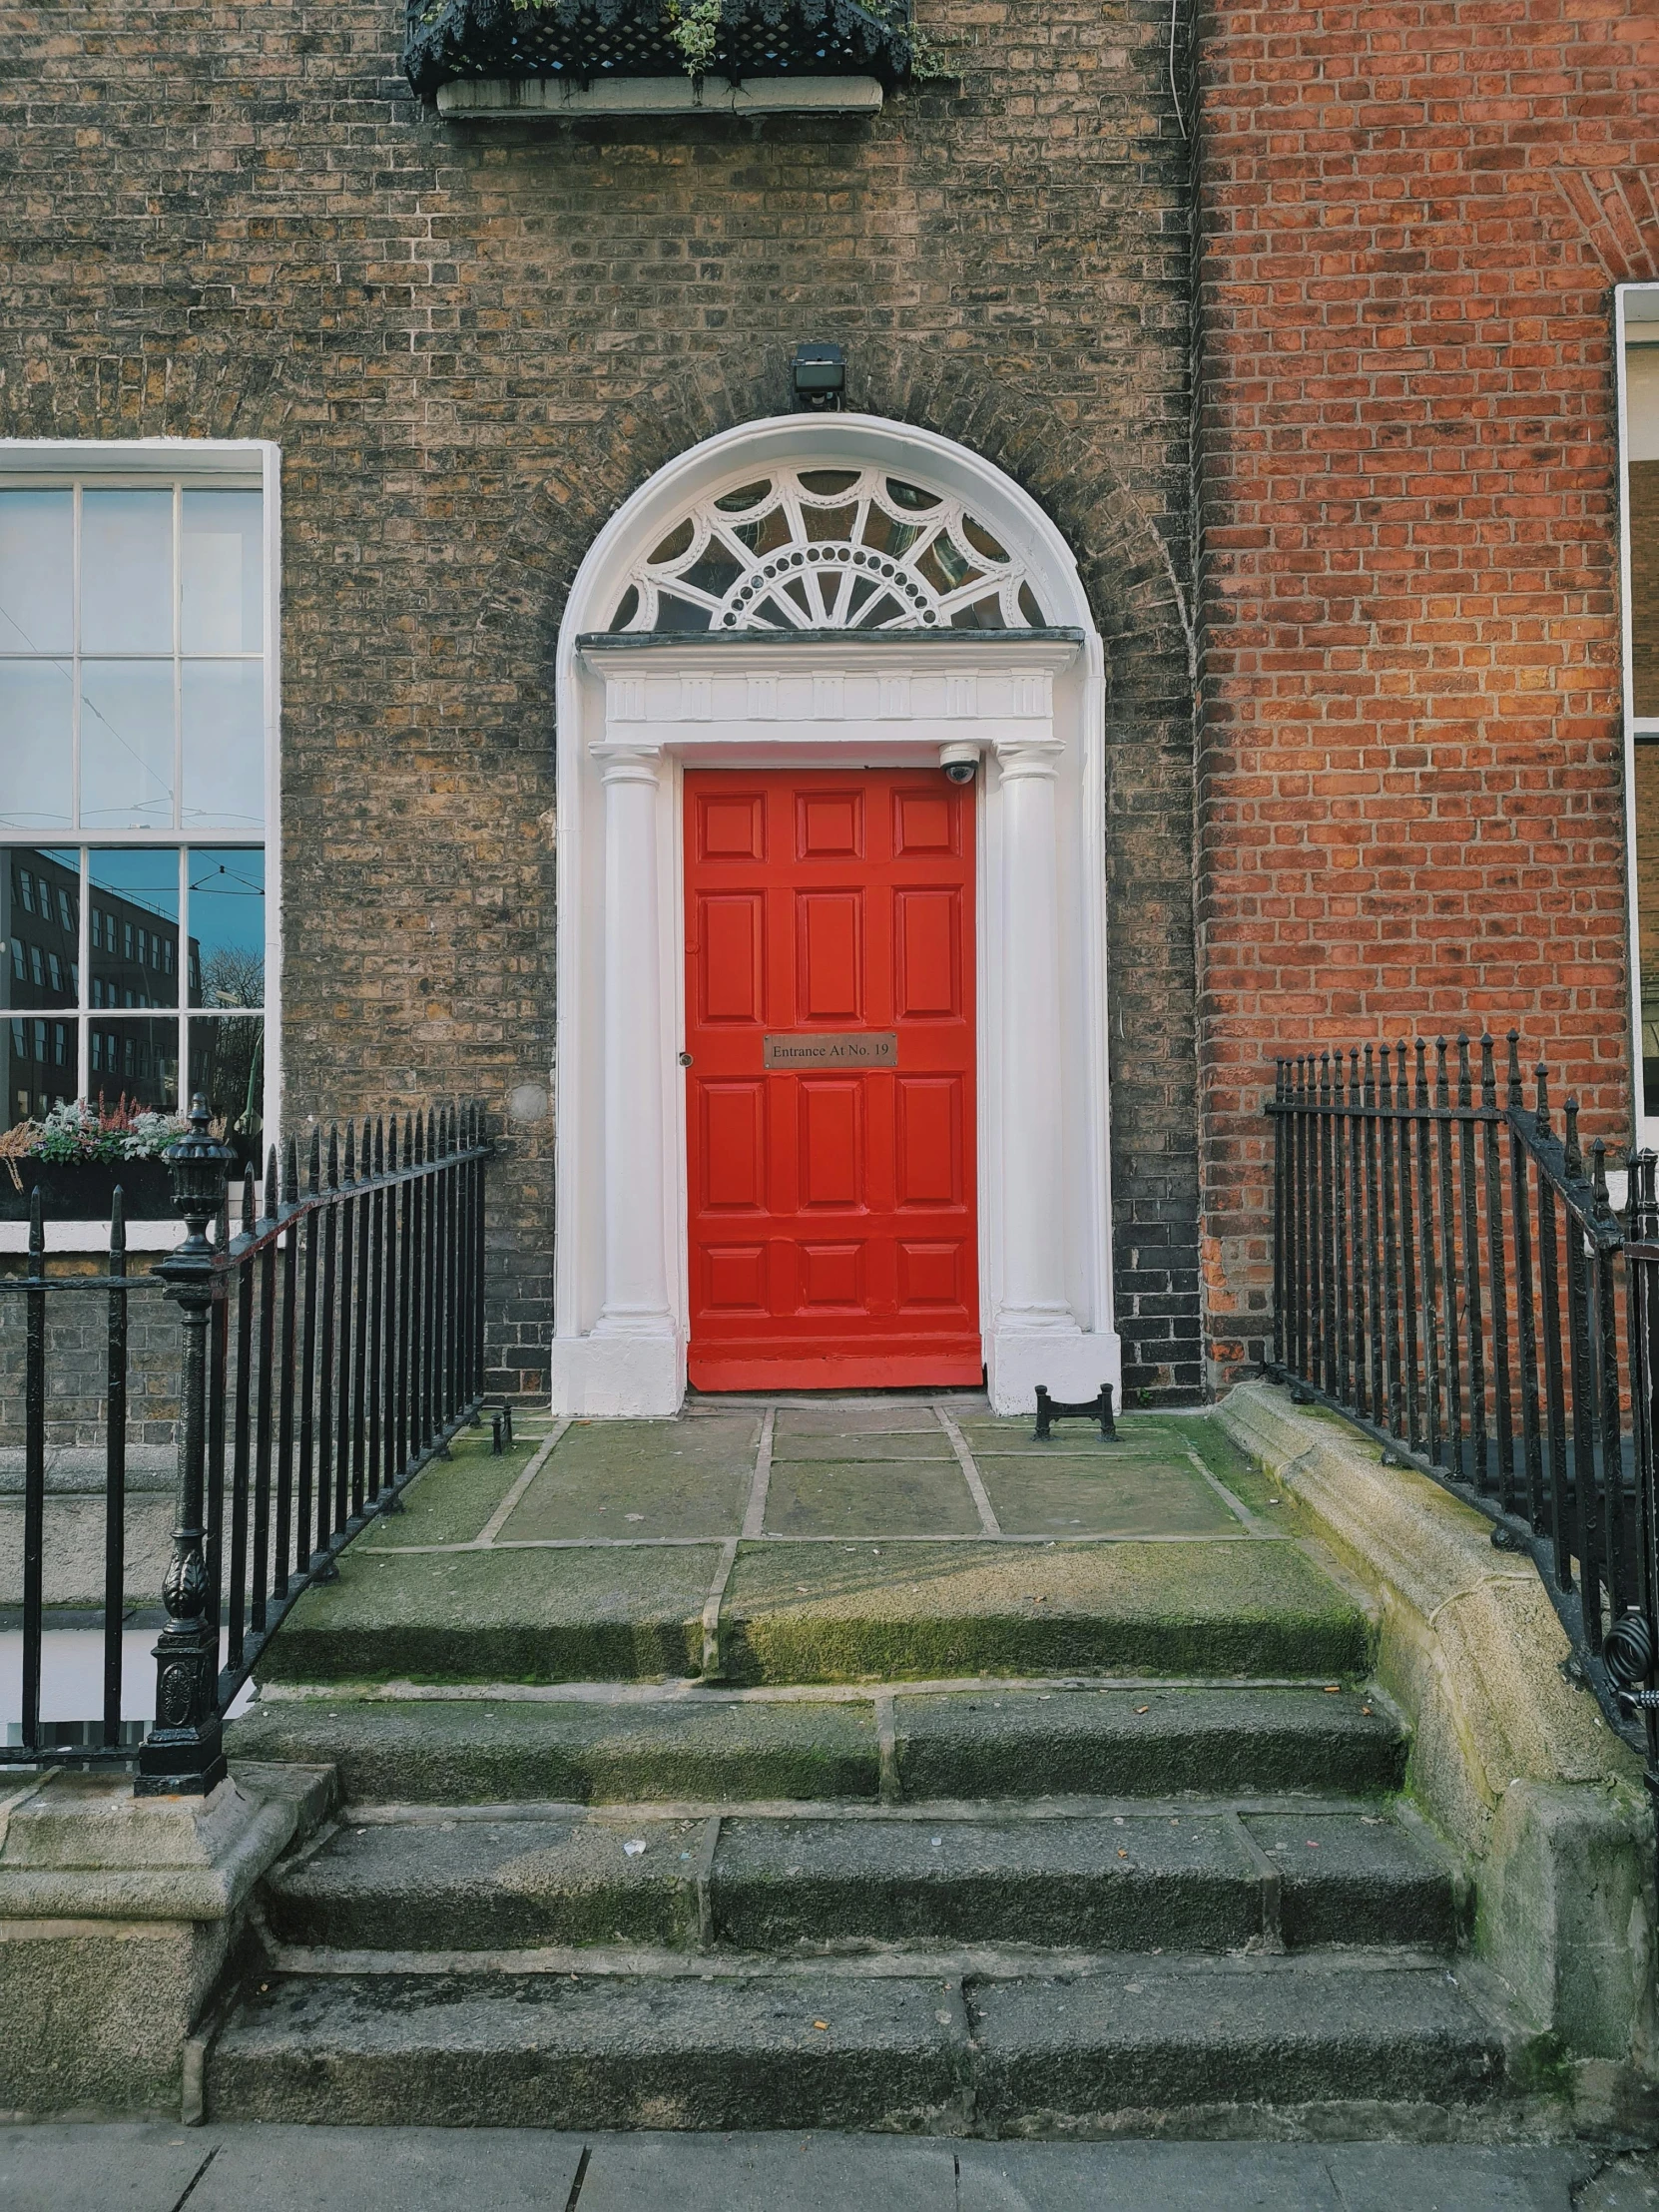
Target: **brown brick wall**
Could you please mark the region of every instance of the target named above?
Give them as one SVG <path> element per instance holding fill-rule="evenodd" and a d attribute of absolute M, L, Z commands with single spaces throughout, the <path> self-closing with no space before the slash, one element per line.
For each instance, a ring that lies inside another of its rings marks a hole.
<path fill-rule="evenodd" d="M 832 337 L 848 347 L 852 403 L 940 430 L 998 461 L 1045 505 L 1076 549 L 1109 650 L 1109 834 L 1118 1269 L 1129 1387 L 1193 1389 L 1199 1379 L 1191 836 L 1192 758 L 1186 646 L 1170 580 L 1186 570 L 1187 168 L 1168 93 L 1166 0 L 985 0 L 932 26 L 962 36 L 963 83 L 898 100 L 877 120 L 448 128 L 412 103 L 398 73 L 396 4 L 63 5 L 7 10 L 0 44 L 0 435 L 228 434 L 276 438 L 284 451 L 285 1079 L 290 1120 L 462 1090 L 501 1112 L 512 1084 L 545 1077 L 552 1039 L 551 659 L 567 583 L 599 524 L 658 465 L 702 435 L 785 404 L 785 361 L 799 339 Z M 511 1129 L 493 1181 L 491 1329 L 495 1384 L 541 1388 L 550 1312 L 551 1131 Z"/>
<path fill-rule="evenodd" d="M 1360 8 L 1341 0 L 1236 0 L 1201 8 L 1200 315 L 1203 368 L 1195 472 L 1205 529 L 1199 827 L 1203 1263 L 1217 1378 L 1260 1356 L 1270 1290 L 1262 1101 L 1276 1053 L 1422 1031 L 1518 1027 L 1584 1101 L 1586 1134 L 1629 1135 L 1611 282 L 1655 274 L 1658 44 L 1653 12 L 1618 0 L 1438 0 Z"/>

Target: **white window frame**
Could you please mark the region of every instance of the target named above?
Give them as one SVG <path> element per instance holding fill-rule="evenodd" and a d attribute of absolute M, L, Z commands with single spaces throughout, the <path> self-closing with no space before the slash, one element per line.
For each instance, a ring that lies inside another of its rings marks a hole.
<path fill-rule="evenodd" d="M 0 488 L 97 477 L 113 484 L 189 479 L 189 488 L 259 489 L 263 507 L 265 663 L 264 676 L 266 938 L 264 1120 L 267 1144 L 276 1141 L 279 1123 L 281 1010 L 280 628 L 280 449 L 271 441 L 185 438 L 114 440 L 0 438 Z M 130 831 L 73 830 L 58 840 L 81 847 L 228 845 L 256 840 L 231 830 Z M 108 1244 L 108 1221 L 48 1223 L 48 1250 L 95 1251 Z M 168 1250 L 180 1239 L 178 1222 L 129 1223 L 126 1242 L 131 1250 Z M 0 859 L 19 844 L 35 848 L 51 840 L 45 835 L 0 829 Z M 26 1250 L 27 1225 L 0 1222 L 0 1251 Z M 89 898 L 82 893 L 81 974 L 88 974 Z M 181 956 L 178 967 L 182 1015 L 188 1015 L 186 963 Z M 188 1086 L 188 1062 L 181 1056 L 181 1088 Z"/>

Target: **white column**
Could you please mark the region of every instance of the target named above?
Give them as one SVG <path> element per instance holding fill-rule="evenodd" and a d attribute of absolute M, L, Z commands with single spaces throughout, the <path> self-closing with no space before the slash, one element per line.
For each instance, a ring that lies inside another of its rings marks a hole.
<path fill-rule="evenodd" d="M 663 1039 L 658 874 L 658 806 L 661 759 L 654 751 L 617 749 L 601 755 L 605 821 L 603 1091 L 604 1298 L 596 1336 L 672 1338 L 665 1243 Z"/>
<path fill-rule="evenodd" d="M 1002 1215 L 1003 1283 L 998 1331 L 1017 1335 L 1078 1332 L 1065 1292 L 1064 1242 L 1065 1204 L 1061 1073 L 1063 1061 L 1056 786 L 1062 747 L 1045 725 L 1040 734 L 996 744 L 1000 769 L 1003 1046 L 1002 1061 Z"/>

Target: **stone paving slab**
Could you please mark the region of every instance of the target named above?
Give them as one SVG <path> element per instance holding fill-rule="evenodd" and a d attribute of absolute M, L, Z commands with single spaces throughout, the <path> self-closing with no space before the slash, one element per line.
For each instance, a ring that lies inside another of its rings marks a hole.
<path fill-rule="evenodd" d="M 764 1524 L 769 1534 L 865 1537 L 899 1535 L 979 1534 L 980 1518 L 953 1453 L 941 1459 L 908 1462 L 811 1461 L 773 1463 Z"/>
<path fill-rule="evenodd" d="M 956 1465 L 954 1446 L 943 1430 L 935 1423 L 931 1428 L 890 1432 L 865 1429 L 841 1433 L 793 1434 L 782 1429 L 774 1436 L 773 1464 L 800 1461 L 941 1461 Z"/>
<path fill-rule="evenodd" d="M 979 1448 L 974 1457 L 1000 1527 L 1006 1534 L 1102 1534 L 1140 1536 L 1238 1533 L 1244 1524 L 1211 1485 L 1191 1466 L 1139 1459 L 1119 1460 L 1034 1450 L 1022 1456 L 992 1455 Z"/>
<path fill-rule="evenodd" d="M 1593 2180 L 1601 2155 L 1577 2146 L 1121 2142 L 987 2142 L 824 2133 L 578 2134 L 535 2128 L 429 2127 L 414 2114 L 398 2127 L 113 2124 L 0 2128 L 0 2204 L 12 2212 L 840 2212 L 860 2204 L 879 2212 L 1643 2212 L 1659 2200 L 1652 2156 L 1613 2159 Z"/>
<path fill-rule="evenodd" d="M 654 1536 L 724 1537 L 740 1529 L 752 1481 L 759 1430 L 759 1418 L 748 1415 L 667 1422 L 576 1423 L 567 1431 L 500 1531 L 503 1542 L 554 1538 Z"/>

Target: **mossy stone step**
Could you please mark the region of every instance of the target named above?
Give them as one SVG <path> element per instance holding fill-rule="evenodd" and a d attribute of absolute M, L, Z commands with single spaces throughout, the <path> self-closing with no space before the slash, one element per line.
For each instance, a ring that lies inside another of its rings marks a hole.
<path fill-rule="evenodd" d="M 305 1592 L 260 1662 L 262 1681 L 540 1682 L 655 1679 L 698 1675 L 704 1658 L 704 1611 L 724 1576 L 719 1639 L 723 1676 L 738 1683 L 846 1682 L 971 1676 L 1091 1673 L 1250 1675 L 1352 1674 L 1366 1667 L 1370 1628 L 1358 1605 L 1293 1542 L 1240 1537 L 1217 1541 L 1011 1544 L 755 1542 L 741 1547 L 729 1571 L 719 1545 L 421 1552 L 354 1547 L 341 1557 L 338 1579 Z"/>
<path fill-rule="evenodd" d="M 1201 1804 L 1173 1811 L 1039 1815 L 929 1807 L 911 1818 L 805 1809 L 794 1817 L 741 1811 L 711 1823 L 628 1808 L 564 1818 L 479 1819 L 438 1809 L 419 1817 L 345 1819 L 311 1851 L 274 1869 L 265 1889 L 267 1922 L 279 1942 L 341 1951 L 514 1951 L 614 1943 L 763 1952 L 866 1944 L 1044 1945 L 1065 1949 L 1227 1950 L 1277 1938 L 1449 1948 L 1456 1935 L 1449 1868 L 1386 1817 L 1351 1810 L 1245 1812 Z M 1263 1884 L 1261 1833 L 1272 1835 L 1278 1881 Z"/>
<path fill-rule="evenodd" d="M 875 1800 L 881 1785 L 880 1737 L 872 1698 L 749 1697 L 699 1690 L 544 1699 L 354 1699 L 344 1694 L 260 1700 L 227 1734 L 232 1758 L 334 1766 L 347 1803 L 443 1804 Z M 1228 1684 L 1145 1688 L 991 1685 L 896 1692 L 893 1699 L 894 1745 L 888 1783 L 910 1798 L 1015 1799 L 1044 1795 L 1125 1796 L 1308 1790 L 1339 1797 L 1388 1792 L 1402 1784 L 1406 1739 L 1387 1706 L 1359 1690 Z"/>
<path fill-rule="evenodd" d="M 1172 1960 L 1140 1954 L 1100 1960 L 1092 1971 L 957 1983 L 948 1974 L 811 1964 L 762 1973 L 708 1970 L 646 1976 L 542 1974 L 270 1974 L 243 1999 L 208 2056 L 207 2107 L 213 2120 L 402 2125 L 413 2110 L 428 2124 L 611 2128 L 845 2128 L 940 2133 L 1240 2131 L 1240 2122 L 1277 2133 L 1311 2110 L 1326 2135 L 1375 2133 L 1380 2110 L 1397 2130 L 1489 2105 L 1504 2085 L 1499 2038 L 1441 1966 L 1391 1959 Z"/>

